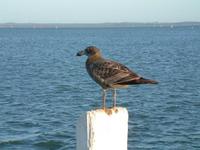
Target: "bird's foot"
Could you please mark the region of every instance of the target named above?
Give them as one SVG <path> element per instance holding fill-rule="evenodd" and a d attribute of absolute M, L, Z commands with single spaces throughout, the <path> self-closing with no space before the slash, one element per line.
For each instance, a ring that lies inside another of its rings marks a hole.
<path fill-rule="evenodd" d="M 111 109 L 107 109 L 105 112 L 109 115 L 112 115 L 112 110 Z"/>
<path fill-rule="evenodd" d="M 102 108 L 105 113 L 109 115 L 113 114 L 112 113 L 112 109 L 108 109 L 104 107 Z"/>
<path fill-rule="evenodd" d="M 118 111 L 117 107 L 115 106 L 111 109 L 113 109 L 116 114 Z"/>

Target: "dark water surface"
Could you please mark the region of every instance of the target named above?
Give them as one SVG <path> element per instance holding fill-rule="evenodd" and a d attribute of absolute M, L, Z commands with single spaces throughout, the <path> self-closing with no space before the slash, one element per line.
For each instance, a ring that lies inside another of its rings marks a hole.
<path fill-rule="evenodd" d="M 96 108 L 101 106 L 101 98 L 100 87 L 90 79 L 85 69 L 85 64 L 86 57 L 75 57 L 77 51 L 82 49 L 89 45 L 95 45 L 102 49 L 104 56 L 123 63 L 144 77 L 158 80 L 160 84 L 152 86 L 148 85 L 132 86 L 127 89 L 118 90 L 118 105 L 128 108 L 129 114 L 129 139 L 128 144 L 129 150 L 158 149 L 158 150 L 169 149 L 187 150 L 200 149 L 200 27 L 188 27 L 166 28 L 105 28 L 87 29 L 0 29 L 0 150 L 71 150 L 75 149 L 75 126 L 77 119 L 82 112 Z"/>

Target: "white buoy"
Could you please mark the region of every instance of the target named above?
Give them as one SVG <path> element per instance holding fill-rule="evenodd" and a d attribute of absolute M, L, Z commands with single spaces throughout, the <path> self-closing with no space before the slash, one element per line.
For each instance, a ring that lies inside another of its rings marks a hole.
<path fill-rule="evenodd" d="M 76 150 L 127 150 L 128 134 L 128 112 L 126 108 L 118 107 L 117 108 L 117 112 L 110 108 L 110 113 L 107 113 L 101 109 L 94 110 L 86 112 L 87 113 L 82 114 L 78 120 L 76 128 Z"/>

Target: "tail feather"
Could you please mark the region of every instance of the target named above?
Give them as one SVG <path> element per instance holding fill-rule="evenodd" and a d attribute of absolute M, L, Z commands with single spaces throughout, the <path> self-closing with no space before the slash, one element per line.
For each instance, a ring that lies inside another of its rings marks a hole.
<path fill-rule="evenodd" d="M 147 79 L 140 77 L 142 78 L 136 79 L 138 80 L 133 80 L 126 82 L 120 83 L 121 85 L 125 85 L 138 84 L 158 84 L 158 82 L 154 80 Z"/>

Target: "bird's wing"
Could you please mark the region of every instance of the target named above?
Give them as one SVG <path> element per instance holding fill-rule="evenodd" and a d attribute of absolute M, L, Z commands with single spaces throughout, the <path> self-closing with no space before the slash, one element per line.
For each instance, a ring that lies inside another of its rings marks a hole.
<path fill-rule="evenodd" d="M 94 78 L 98 78 L 102 80 L 108 84 L 112 85 L 114 84 L 118 84 L 127 82 L 139 79 L 140 77 L 135 73 L 126 67 L 126 66 L 116 62 L 109 60 L 103 60 L 95 62 L 91 65 L 90 70 Z"/>

